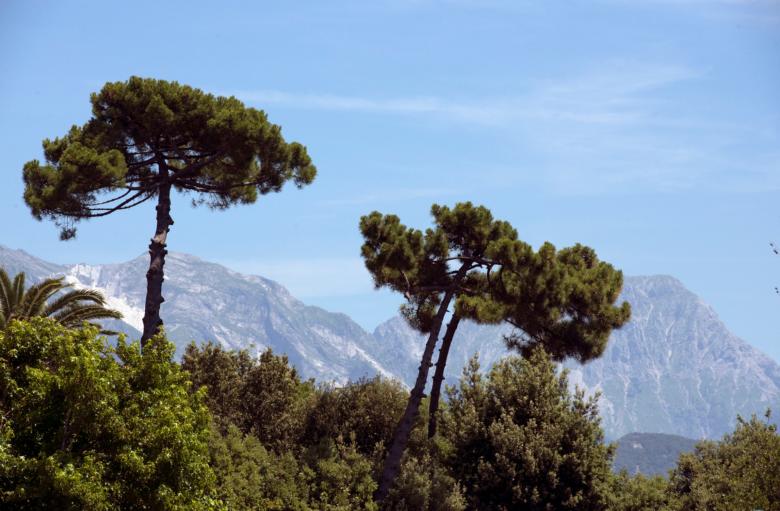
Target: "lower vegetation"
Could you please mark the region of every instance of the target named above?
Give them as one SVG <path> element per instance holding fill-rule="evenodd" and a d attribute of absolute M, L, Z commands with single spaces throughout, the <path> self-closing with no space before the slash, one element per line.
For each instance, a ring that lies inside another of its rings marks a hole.
<path fill-rule="evenodd" d="M 424 401 L 396 482 L 380 506 L 373 499 L 388 444 L 408 401 L 408 391 L 396 382 L 374 377 L 337 386 L 302 379 L 285 357 L 267 351 L 256 357 L 211 345 L 189 346 L 180 364 L 173 360 L 174 346 L 160 334 L 149 340 L 142 353 L 138 343 L 106 340 L 94 326 L 74 330 L 45 317 L 12 321 L 0 333 L 0 509 L 35 510 L 370 510 L 562 510 L 671 511 L 763 509 L 780 511 L 780 436 L 768 418 L 739 419 L 735 431 L 717 442 L 701 442 L 693 452 L 682 456 L 667 478 L 611 473 L 614 447 L 604 442 L 595 400 L 569 391 L 565 372 L 559 373 L 547 353 L 538 348 L 524 358 L 509 357 L 484 372 L 474 358 L 439 409 L 439 433 L 429 440 Z"/>

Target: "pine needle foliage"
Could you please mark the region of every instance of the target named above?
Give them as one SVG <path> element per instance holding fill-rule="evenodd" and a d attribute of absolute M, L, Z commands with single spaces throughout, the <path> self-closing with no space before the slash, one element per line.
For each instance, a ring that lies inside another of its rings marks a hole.
<path fill-rule="evenodd" d="M 464 201 L 452 207 L 433 205 L 431 211 L 435 225 L 424 232 L 404 225 L 396 215 L 384 215 L 376 211 L 361 218 L 360 229 L 364 239 L 362 255 L 377 288 L 387 287 L 403 294 L 407 301 L 400 310 L 411 326 L 428 336 L 408 405 L 391 444 L 377 495 L 379 500 L 385 497 L 400 469 L 402 456 L 418 412 L 436 344 L 450 305 L 454 303 L 454 309 L 443 338 L 432 385 L 429 418 L 429 436 L 435 436 L 439 400 L 449 348 L 461 318 L 488 324 L 507 321 L 517 329 L 507 341 L 508 346 L 527 354 L 542 346 L 555 361 L 571 356 L 583 362 L 603 354 L 611 330 L 623 325 L 630 316 L 629 304 L 615 305 L 622 287 L 622 273 L 599 259 L 593 249 L 580 245 L 558 250 L 550 243 L 543 244 L 537 251 L 520 239 L 511 223 L 495 219 L 487 208 Z"/>
<path fill-rule="evenodd" d="M 215 96 L 177 82 L 131 77 L 128 81 L 108 83 L 91 97 L 92 117 L 82 126 L 74 126 L 63 137 L 43 140 L 44 161 L 32 160 L 24 165 L 25 200 L 35 218 L 53 220 L 61 229 L 61 239 L 70 239 L 76 235 L 76 223 L 85 219 L 101 217 L 135 207 L 152 199 L 157 199 L 155 231 L 149 249 L 150 256 L 142 344 L 156 334 L 162 322 L 158 311 L 163 300 L 162 288 L 167 236 L 173 221 L 171 214 L 171 190 L 193 194 L 193 205 L 205 204 L 214 209 L 225 209 L 233 205 L 254 203 L 260 195 L 281 191 L 285 183 L 291 181 L 300 188 L 312 182 L 317 172 L 303 145 L 284 141 L 280 127 L 269 122 L 264 112 L 246 106 L 236 98 Z"/>

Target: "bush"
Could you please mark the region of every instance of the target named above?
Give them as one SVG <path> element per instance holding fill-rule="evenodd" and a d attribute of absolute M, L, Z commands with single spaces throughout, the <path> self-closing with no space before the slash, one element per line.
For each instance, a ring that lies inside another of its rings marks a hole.
<path fill-rule="evenodd" d="M 776 425 L 769 423 L 770 413 L 766 412 L 766 423 L 754 416 L 749 420 L 739 418 L 735 431 L 718 442 L 705 441 L 698 444 L 694 453 L 682 454 L 670 480 L 670 492 L 679 502 L 675 509 L 683 511 L 705 509 L 715 511 L 742 509 L 761 509 L 765 511 L 780 511 L 780 438 Z"/>
<path fill-rule="evenodd" d="M 28 322 L 12 322 L 7 330 L 0 333 L 0 500 L 4 506 L 19 510 L 48 509 L 53 505 L 58 509 L 151 509 L 158 510 L 205 509 L 219 504 L 213 499 L 214 475 L 208 464 L 209 415 L 201 393 L 190 393 L 186 376 L 172 360 L 174 346 L 159 335 L 149 341 L 142 354 L 137 343 L 127 344 L 121 336 L 116 347 L 112 349 L 94 327 L 71 331 L 49 319 L 34 319 Z"/>
<path fill-rule="evenodd" d="M 366 456 L 374 456 L 390 443 L 395 428 L 403 412 L 409 394 L 398 381 L 384 379 L 378 376 L 372 379 L 365 379 L 350 383 L 340 388 L 326 386 L 319 389 L 316 403 L 309 414 L 305 436 L 303 442 L 307 445 L 316 445 L 324 439 L 334 440 L 338 438 L 353 439 L 358 450 Z"/>
<path fill-rule="evenodd" d="M 526 510 L 605 509 L 609 492 L 611 448 L 604 445 L 595 399 L 585 400 L 581 391 L 572 397 L 568 391 L 566 374 L 556 375 L 555 366 L 541 349 L 537 349 L 526 360 L 511 356 L 497 363 L 485 378 L 480 373 L 476 359 L 466 368 L 459 387 L 449 389 L 450 410 L 444 414 L 443 431 L 453 447 L 448 466 L 465 490 L 470 509 L 522 509 Z"/>

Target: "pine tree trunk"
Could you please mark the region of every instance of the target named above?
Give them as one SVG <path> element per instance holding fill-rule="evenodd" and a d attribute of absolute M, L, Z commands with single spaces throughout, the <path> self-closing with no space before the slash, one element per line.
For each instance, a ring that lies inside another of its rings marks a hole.
<path fill-rule="evenodd" d="M 445 293 L 436 316 L 422 355 L 417 377 L 402 418 L 396 427 L 391 445 L 386 456 L 378 488 L 374 495 L 375 501 L 380 502 L 386 497 L 392 485 L 400 470 L 401 460 L 419 412 L 419 407 L 424 395 L 424 390 L 433 354 L 447 309 L 455 293 L 455 289 L 462 279 L 468 269 L 465 263 L 454 278 L 453 287 Z"/>
<path fill-rule="evenodd" d="M 149 246 L 150 261 L 147 275 L 147 289 L 145 305 L 145 313 L 143 319 L 143 333 L 141 339 L 142 348 L 148 340 L 157 333 L 163 322 L 160 316 L 160 308 L 164 300 L 162 293 L 162 286 L 164 278 L 163 266 L 165 262 L 167 233 L 174 222 L 170 215 L 171 202 L 170 197 L 171 186 L 167 179 L 167 170 L 163 167 L 160 172 L 164 174 L 164 180 L 158 190 L 158 203 L 156 207 L 156 230 Z"/>
<path fill-rule="evenodd" d="M 448 324 L 442 343 L 436 365 L 436 369 L 433 378 L 431 392 L 430 396 L 429 411 L 428 438 L 432 438 L 436 435 L 437 427 L 437 415 L 441 392 L 441 388 L 444 378 L 444 372 L 450 347 L 461 318 L 457 313 L 454 313 Z"/>

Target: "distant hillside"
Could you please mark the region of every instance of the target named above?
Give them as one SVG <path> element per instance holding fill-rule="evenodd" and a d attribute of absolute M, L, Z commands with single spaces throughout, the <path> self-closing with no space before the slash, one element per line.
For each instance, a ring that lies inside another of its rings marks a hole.
<path fill-rule="evenodd" d="M 675 466 L 680 453 L 689 452 L 693 450 L 697 441 L 692 439 L 676 435 L 653 433 L 631 433 L 622 437 L 617 441 L 618 445 L 613 465 L 614 471 L 626 470 L 631 474 L 641 473 L 647 475 L 666 475 Z"/>

